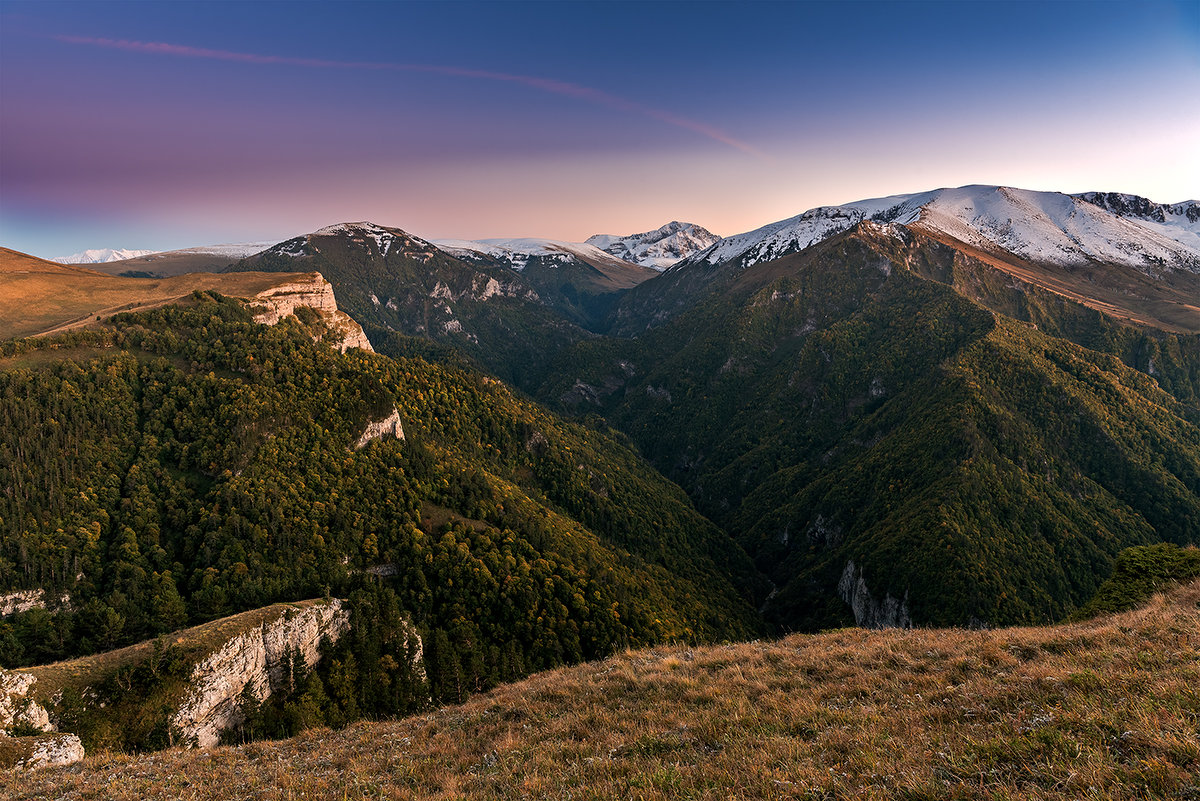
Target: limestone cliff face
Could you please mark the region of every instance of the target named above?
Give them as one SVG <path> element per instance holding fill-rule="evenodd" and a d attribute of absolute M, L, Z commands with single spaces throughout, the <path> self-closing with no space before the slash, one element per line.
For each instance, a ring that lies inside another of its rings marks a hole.
<path fill-rule="evenodd" d="M 324 636 L 335 642 L 348 627 L 349 616 L 341 601 L 336 600 L 288 612 L 276 619 L 230 639 L 216 651 L 195 665 L 191 673 L 189 690 L 170 722 L 188 739 L 194 738 L 199 747 L 210 747 L 218 743 L 221 732 L 240 723 L 243 719 L 238 704 L 240 694 L 248 685 L 257 699 L 263 700 L 288 682 L 287 669 L 291 654 L 298 649 L 309 668 L 320 659 L 319 644 Z"/>
<path fill-rule="evenodd" d="M 398 411 L 395 407 L 391 414 L 383 420 L 368 423 L 363 433 L 354 445 L 354 450 L 359 450 L 374 440 L 389 437 L 403 440 L 405 437 Z"/>
<path fill-rule="evenodd" d="M 28 673 L 8 671 L 0 669 L 0 732 L 5 732 L 13 726 L 31 727 L 40 731 L 53 731 L 46 709 L 34 702 L 30 696 L 30 691 L 37 681 L 36 677 Z"/>
<path fill-rule="evenodd" d="M 882 601 L 876 601 L 870 592 L 863 577 L 863 572 L 851 559 L 847 564 L 838 585 L 838 593 L 842 600 L 851 606 L 857 626 L 867 628 L 912 628 L 912 621 L 906 598 L 902 600 L 887 594 Z"/>
<path fill-rule="evenodd" d="M 10 759 L 4 760 L 6 768 L 10 766 L 29 768 L 71 764 L 81 761 L 85 755 L 83 746 L 79 737 L 73 734 L 59 734 L 55 734 L 32 737 L 9 738 L 5 735 L 0 735 L 7 742 L 0 742 L 0 751 L 6 751 Z M 9 749 L 4 746 L 10 743 L 17 747 Z"/>
<path fill-rule="evenodd" d="M 308 307 L 318 312 L 324 321 L 340 338 L 333 343 L 342 353 L 351 348 L 359 348 L 369 351 L 373 350 L 361 326 L 337 306 L 332 285 L 318 272 L 309 274 L 309 280 L 283 284 L 264 291 L 255 296 L 253 302 L 257 309 L 255 321 L 272 326 L 293 313 L 300 307 Z"/>

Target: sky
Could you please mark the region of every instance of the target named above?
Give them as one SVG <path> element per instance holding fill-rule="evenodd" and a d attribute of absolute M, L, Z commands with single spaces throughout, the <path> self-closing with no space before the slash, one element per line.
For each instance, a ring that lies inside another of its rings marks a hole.
<path fill-rule="evenodd" d="M 51 259 L 89 248 L 169 249 L 229 242 L 281 240 L 339 221 L 369 220 L 429 238 L 543 237 L 579 241 L 594 233 L 629 234 L 683 219 L 728 236 L 823 205 L 974 183 L 1070 192 L 1119 190 L 1170 203 L 1200 197 L 1200 2 L 1051 2 L 541 3 L 23 2 L 0 0 L 0 245 Z"/>

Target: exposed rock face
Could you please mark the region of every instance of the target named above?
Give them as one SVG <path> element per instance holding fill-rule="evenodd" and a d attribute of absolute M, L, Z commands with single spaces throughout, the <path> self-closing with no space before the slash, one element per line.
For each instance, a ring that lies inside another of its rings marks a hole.
<path fill-rule="evenodd" d="M 38 589 L 36 590 L 16 591 L 0 595 L 0 617 L 4 617 L 37 608 L 46 608 L 45 590 Z"/>
<path fill-rule="evenodd" d="M 359 450 L 372 441 L 387 437 L 391 437 L 402 440 L 405 438 L 398 410 L 394 408 L 391 414 L 383 420 L 368 423 L 363 433 L 354 445 L 354 450 Z"/>
<path fill-rule="evenodd" d="M 277 619 L 230 639 L 219 649 L 195 665 L 192 671 L 189 692 L 170 722 L 185 737 L 203 748 L 218 744 L 221 732 L 240 723 L 242 715 L 238 705 L 239 696 L 248 685 L 257 699 L 263 700 L 288 682 L 287 669 L 292 652 L 299 650 L 309 668 L 320 659 L 319 645 L 324 636 L 335 642 L 348 627 L 349 616 L 341 601 L 335 600 L 286 613 Z"/>
<path fill-rule="evenodd" d="M 28 743 L 29 750 L 26 755 L 16 760 L 15 766 L 29 768 L 68 765 L 81 761 L 85 755 L 83 746 L 79 737 L 73 734 L 54 734 L 54 735 L 31 738 L 16 738 L 19 742 Z"/>
<path fill-rule="evenodd" d="M 850 560 L 847 564 L 838 585 L 838 595 L 852 608 L 856 623 L 860 627 L 877 629 L 882 628 L 912 628 L 912 622 L 906 597 L 903 601 L 887 594 L 881 603 L 875 600 L 868 589 L 861 570 Z"/>
<path fill-rule="evenodd" d="M 29 697 L 30 691 L 37 680 L 35 676 L 25 673 L 0 670 L 0 733 L 14 726 L 27 726 L 42 731 L 53 731 L 47 711 Z"/>
<path fill-rule="evenodd" d="M 318 271 L 310 275 L 311 281 L 283 284 L 261 292 L 253 300 L 259 310 L 255 317 L 255 321 L 268 325 L 276 324 L 300 307 L 308 307 L 318 312 L 326 324 L 337 333 L 340 339 L 334 343 L 342 353 L 353 347 L 369 351 L 373 350 L 361 326 L 347 314 L 339 309 L 336 303 L 333 287 Z"/>

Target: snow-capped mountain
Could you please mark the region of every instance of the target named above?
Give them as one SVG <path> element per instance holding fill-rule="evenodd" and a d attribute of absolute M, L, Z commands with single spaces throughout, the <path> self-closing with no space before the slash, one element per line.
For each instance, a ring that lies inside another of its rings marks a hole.
<path fill-rule="evenodd" d="M 675 266 L 678 270 L 690 263 L 718 264 L 733 261 L 743 268 L 799 251 L 866 220 L 907 225 L 933 235 L 943 235 L 986 251 L 1007 253 L 1030 261 L 1065 266 L 1077 266 L 1093 262 L 1120 264 L 1154 274 L 1164 269 L 1200 273 L 1200 243 L 1192 244 L 1198 237 L 1187 211 L 1190 204 L 1162 207 L 1165 221 L 1143 219 L 1135 214 L 1124 216 L 1083 198 L 1054 192 L 1039 192 L 1005 187 L 972 185 L 957 188 L 865 200 L 838 206 L 817 208 L 746 233 L 729 237 Z"/>
<path fill-rule="evenodd" d="M 503 263 L 517 271 L 523 271 L 531 259 L 537 258 L 543 263 L 567 263 L 574 260 L 612 262 L 613 256 L 590 244 L 535 238 L 502 238 L 473 241 L 463 240 L 434 240 L 434 244 L 444 251 L 460 258 L 474 259 L 481 256 L 493 261 Z"/>
<path fill-rule="evenodd" d="M 692 223 L 673 221 L 653 231 L 625 236 L 598 234 L 587 238 L 586 243 L 624 260 L 662 271 L 677 262 L 718 242 L 721 238 L 702 227 Z"/>
<path fill-rule="evenodd" d="M 282 256 L 296 258 L 316 255 L 320 250 L 320 240 L 329 237 L 344 238 L 353 244 L 370 249 L 369 245 L 373 242 L 379 256 L 386 258 L 390 253 L 424 261 L 432 258 L 437 250 L 435 246 L 400 229 L 387 227 L 366 221 L 340 223 L 324 227 L 316 231 L 287 240 L 262 251 L 262 256 Z"/>
<path fill-rule="evenodd" d="M 746 267 L 804 249 L 836 234 L 847 230 L 866 219 L 882 221 L 909 222 L 915 220 L 919 204 L 933 198 L 934 192 L 917 195 L 901 195 L 865 200 L 838 206 L 825 206 L 812 209 L 794 217 L 766 225 L 752 231 L 724 238 L 705 250 L 681 262 L 675 269 L 682 269 L 687 263 L 700 262 L 712 265 L 737 260 L 740 266 Z"/>
<path fill-rule="evenodd" d="M 154 254 L 159 251 L 147 250 L 115 249 L 89 249 L 69 256 L 52 258 L 52 261 L 65 264 L 96 264 L 112 262 Z"/>

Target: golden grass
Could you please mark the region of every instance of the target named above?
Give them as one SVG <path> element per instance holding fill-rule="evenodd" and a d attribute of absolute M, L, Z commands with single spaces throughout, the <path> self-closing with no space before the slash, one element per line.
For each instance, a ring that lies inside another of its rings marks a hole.
<path fill-rule="evenodd" d="M 73 265 L 61 265 L 5 248 L 0 248 L 0 339 L 39 335 L 86 326 L 118 312 L 161 306 L 187 296 L 196 290 L 215 290 L 232 297 L 250 297 L 279 284 L 303 280 L 303 274 L 263 273 L 195 273 L 160 279 L 118 277 Z"/>
<path fill-rule="evenodd" d="M 394 722 L 358 724 L 339 732 L 314 731 L 288 741 L 137 756 L 96 754 L 77 767 L 0 773 L 0 796 L 15 799 L 194 799 L 226 797 L 265 799 L 674 799 L 877 798 L 932 799 L 1199 798 L 1200 787 L 1200 581 L 1130 613 L 1066 626 L 996 630 L 846 631 L 706 648 L 661 648 L 620 654 L 604 661 L 541 674 L 454 707 Z"/>

